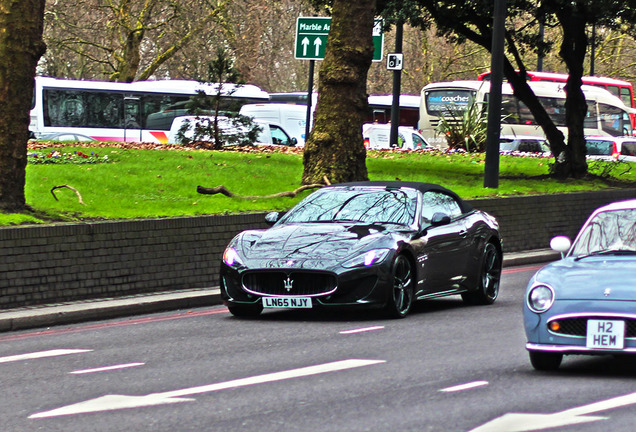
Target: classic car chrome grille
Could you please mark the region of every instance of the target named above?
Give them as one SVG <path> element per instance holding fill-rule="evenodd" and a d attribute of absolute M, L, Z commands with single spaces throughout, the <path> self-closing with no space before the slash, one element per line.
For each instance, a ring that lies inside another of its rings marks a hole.
<path fill-rule="evenodd" d="M 326 272 L 313 272 L 293 271 L 288 273 L 281 271 L 262 271 L 260 272 L 250 272 L 245 274 L 242 279 L 243 287 L 249 293 L 260 295 L 293 296 L 315 296 L 326 295 L 334 292 L 337 286 L 337 280 L 334 274 Z"/>
<path fill-rule="evenodd" d="M 608 319 L 625 321 L 625 338 L 636 338 L 636 319 L 632 318 L 620 318 L 596 317 L 590 316 L 592 317 L 574 317 L 551 320 L 550 322 L 557 321 L 561 325 L 558 331 L 550 330 L 550 332 L 558 335 L 586 337 L 587 321 L 589 319 Z"/>

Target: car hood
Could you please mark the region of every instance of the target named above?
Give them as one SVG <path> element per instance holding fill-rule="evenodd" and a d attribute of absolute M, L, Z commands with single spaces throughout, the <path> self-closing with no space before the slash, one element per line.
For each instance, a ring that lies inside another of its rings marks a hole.
<path fill-rule="evenodd" d="M 329 224 L 319 223 L 306 223 L 275 226 L 267 230 L 258 230 L 246 231 L 241 235 L 237 244 L 239 251 L 245 260 L 248 267 L 271 267 L 286 266 L 320 268 L 327 268 L 375 248 L 392 248 L 396 245 L 394 236 L 399 233 L 393 229 L 388 229 L 382 226 Z"/>
<path fill-rule="evenodd" d="M 554 288 L 556 300 L 623 300 L 636 301 L 636 287 L 633 283 L 636 279 L 636 256 L 604 256 L 579 259 L 569 257 L 546 266 L 537 273 L 534 279 L 538 282 L 549 284 Z"/>

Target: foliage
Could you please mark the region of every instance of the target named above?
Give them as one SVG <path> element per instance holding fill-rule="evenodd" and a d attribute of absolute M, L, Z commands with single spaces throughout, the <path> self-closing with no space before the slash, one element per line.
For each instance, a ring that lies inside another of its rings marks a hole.
<path fill-rule="evenodd" d="M 444 111 L 444 115 L 440 117 L 440 121 L 437 127 L 437 131 L 445 136 L 449 149 L 462 148 L 469 152 L 481 152 L 485 151 L 487 124 L 486 111 L 474 101 L 464 109 L 450 106 Z"/>
<path fill-rule="evenodd" d="M 161 66 L 190 44 L 192 40 L 200 36 L 209 37 L 212 31 L 224 32 L 223 39 L 231 37 L 230 29 L 226 25 L 226 17 L 229 0 L 179 0 L 117 0 L 59 0 L 48 3 L 45 17 L 46 39 L 49 49 L 41 66 L 52 76 L 66 76 L 70 74 L 76 78 L 96 78 L 124 82 L 148 79 L 160 71 Z"/>
<path fill-rule="evenodd" d="M 100 157 L 99 154 L 93 151 L 86 153 L 78 150 L 71 152 L 62 152 L 56 149 L 52 149 L 47 152 L 35 151 L 31 151 L 27 153 L 27 160 L 29 164 L 89 164 L 108 163 L 114 161 L 106 155 Z"/>
<path fill-rule="evenodd" d="M 27 165 L 27 203 L 33 210 L 26 213 L 12 214 L 0 213 L 0 225 L 31 222 L 23 220 L 28 216 L 41 220 L 125 219 L 266 212 L 272 210 L 285 211 L 309 193 L 304 192 L 295 198 L 277 198 L 248 200 L 217 195 L 203 195 L 196 193 L 197 186 L 214 187 L 221 185 L 240 196 L 259 196 L 294 190 L 299 187 L 303 168 L 301 150 L 283 147 L 250 147 L 233 150 L 209 151 L 188 149 L 178 146 L 164 146 L 165 150 L 142 150 L 113 147 L 89 147 L 55 147 L 60 153 L 95 152 L 118 162 L 92 165 L 57 164 Z M 548 177 L 548 160 L 544 158 L 501 156 L 499 189 L 483 189 L 484 153 L 402 151 L 369 151 L 367 163 L 370 180 L 389 180 L 396 179 L 437 183 L 448 187 L 467 198 L 536 194 L 548 194 L 607 189 L 613 187 L 636 185 L 636 169 L 622 175 L 614 173 L 609 182 L 598 178 L 558 181 Z M 50 194 L 51 188 L 63 184 L 72 186 L 81 193 L 85 205 L 81 205 L 73 192 L 62 189 L 57 193 L 58 201 Z"/>
<path fill-rule="evenodd" d="M 191 99 L 187 106 L 188 112 L 195 115 L 195 119 L 184 121 L 177 134 L 177 141 L 184 144 L 204 141 L 211 142 L 214 149 L 220 149 L 225 145 L 250 145 L 255 142 L 261 130 L 260 126 L 247 117 L 239 114 L 239 104 L 231 105 L 222 96 L 229 96 L 238 90 L 242 84 L 239 71 L 235 68 L 232 60 L 225 49 L 218 48 L 216 58 L 209 63 L 207 80 L 203 83 L 216 88 L 212 98 L 203 91 L 199 91 Z M 223 85 L 227 83 L 236 85 L 232 86 Z M 225 105 L 221 106 L 222 101 Z"/>
<path fill-rule="evenodd" d="M 586 113 L 586 106 L 581 88 L 581 80 L 589 39 L 586 26 L 593 24 L 616 28 L 623 26 L 633 28 L 636 21 L 636 10 L 621 0 L 583 0 L 574 2 L 567 0 L 558 0 L 540 3 L 540 8 L 533 0 L 511 0 L 507 2 L 506 51 L 507 55 L 504 59 L 504 72 L 516 95 L 530 110 L 548 138 L 553 154 L 557 155 L 554 172 L 560 177 L 578 177 L 586 175 L 585 148 L 582 123 Z M 493 32 L 492 1 L 482 0 L 452 0 L 441 2 L 434 0 L 410 0 L 406 3 L 395 0 L 388 3 L 406 6 L 408 10 L 404 13 L 412 23 L 424 29 L 428 28 L 430 17 L 434 20 L 442 34 L 460 42 L 469 40 L 491 50 Z M 559 54 L 569 74 L 566 102 L 566 120 L 568 127 L 568 145 L 564 141 L 563 136 L 527 84 L 525 80 L 526 65 L 522 53 L 525 48 L 543 54 L 551 45 L 543 42 L 539 36 L 539 20 L 550 26 L 558 26 L 562 32 Z"/>

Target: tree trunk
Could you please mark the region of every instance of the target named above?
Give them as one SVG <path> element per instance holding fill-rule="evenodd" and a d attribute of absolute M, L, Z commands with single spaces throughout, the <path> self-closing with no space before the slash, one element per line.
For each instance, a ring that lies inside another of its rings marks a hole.
<path fill-rule="evenodd" d="M 45 0 L 0 0 L 0 210 L 9 212 L 24 210 L 26 205 L 24 188 L 26 176 L 28 130 L 30 118 L 30 109 L 33 95 L 35 70 L 38 60 L 46 49 L 42 39 L 44 8 Z"/>
<path fill-rule="evenodd" d="M 367 77 L 373 54 L 372 32 L 375 12 L 375 0 L 368 0 L 352 2 L 345 0 L 334 0 L 332 22 L 326 49 L 319 76 L 319 97 L 315 115 L 315 125 L 306 144 L 303 157 L 304 169 L 302 184 L 322 183 L 325 177 L 332 183 L 367 180 L 366 155 L 361 132 L 368 105 L 366 89 Z"/>
<path fill-rule="evenodd" d="M 571 167 L 571 175 L 576 178 L 584 177 L 587 173 L 586 152 L 584 133 L 584 121 L 587 110 L 587 105 L 583 91 L 581 90 L 584 60 L 586 55 L 587 45 L 586 25 L 588 21 L 580 6 L 573 4 L 570 9 L 564 10 L 556 14 L 563 29 L 563 41 L 559 53 L 568 68 L 569 76 L 566 85 L 566 100 L 565 104 L 566 114 L 566 123 L 568 127 L 568 157 Z"/>

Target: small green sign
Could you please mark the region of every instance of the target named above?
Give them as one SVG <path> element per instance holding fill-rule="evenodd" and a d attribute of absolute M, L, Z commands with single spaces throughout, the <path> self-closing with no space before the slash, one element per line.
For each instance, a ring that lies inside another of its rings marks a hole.
<path fill-rule="evenodd" d="M 320 60 L 324 59 L 326 44 L 331 25 L 331 17 L 297 17 L 295 48 L 295 58 L 306 60 Z M 373 61 L 382 61 L 383 42 L 382 19 L 376 19 L 374 24 L 373 33 L 373 38 L 374 50 Z"/>

